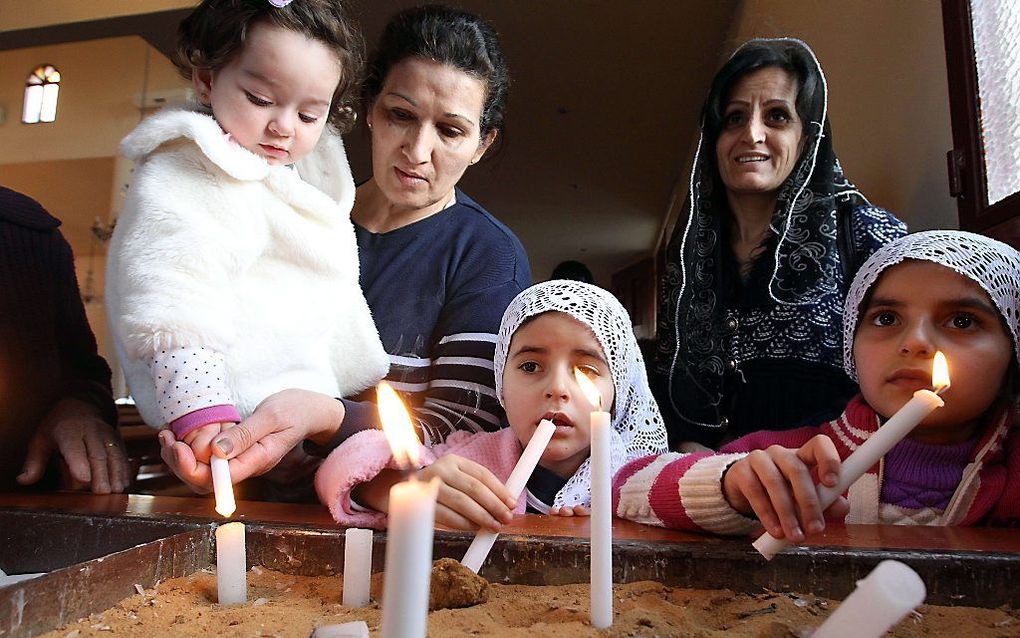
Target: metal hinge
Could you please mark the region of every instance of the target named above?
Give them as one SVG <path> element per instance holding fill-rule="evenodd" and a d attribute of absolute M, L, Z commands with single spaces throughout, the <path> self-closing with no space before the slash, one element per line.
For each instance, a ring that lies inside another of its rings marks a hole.
<path fill-rule="evenodd" d="M 959 149 L 953 149 L 947 152 L 947 165 L 950 195 L 955 198 L 960 197 L 963 193 L 963 182 L 962 173 L 965 166 L 965 156 Z"/>

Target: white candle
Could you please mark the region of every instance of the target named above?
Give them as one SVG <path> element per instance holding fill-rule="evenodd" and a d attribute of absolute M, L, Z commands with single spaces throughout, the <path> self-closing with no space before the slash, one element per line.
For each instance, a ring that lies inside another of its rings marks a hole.
<path fill-rule="evenodd" d="M 210 463 L 215 500 L 215 510 L 224 517 L 228 517 L 236 510 L 236 506 L 230 474 L 228 460 L 212 455 Z"/>
<path fill-rule="evenodd" d="M 585 374 L 575 368 L 575 377 L 591 403 L 598 408 L 590 414 L 591 444 L 590 466 L 591 470 L 591 491 L 590 548 L 591 552 L 590 575 L 590 587 L 591 591 L 590 612 L 591 623 L 594 628 L 602 629 L 610 627 L 613 621 L 612 576 L 612 514 L 611 483 L 612 477 L 610 435 L 611 431 L 611 420 L 609 412 L 603 411 L 601 395 L 596 387 Z"/>
<path fill-rule="evenodd" d="M 507 488 L 513 498 L 517 499 L 520 495 L 547 447 L 555 431 L 555 426 L 551 421 L 542 419 L 537 427 L 506 483 Z M 483 564 L 499 533 L 479 529 L 461 562 L 466 567 L 477 573 Z"/>
<path fill-rule="evenodd" d="M 813 638 L 877 638 L 884 635 L 888 630 L 924 601 L 926 594 L 925 585 L 916 572 L 903 563 L 891 560 L 884 560 L 866 577 L 857 583 L 857 587 L 813 634 Z"/>
<path fill-rule="evenodd" d="M 909 401 L 842 462 L 837 483 L 834 487 L 817 486 L 820 507 L 825 510 L 870 468 L 875 464 L 934 410 L 943 406 L 944 402 L 938 394 L 950 386 L 944 354 L 936 352 L 933 375 L 933 386 L 937 388 L 937 393 L 924 389 L 916 391 Z M 769 561 L 791 543 L 786 539 L 778 539 L 765 532 L 752 545 Z"/>
<path fill-rule="evenodd" d="M 436 500 L 439 484 L 438 478 L 428 482 L 413 480 L 396 483 L 389 493 L 385 572 L 383 593 L 381 630 L 383 638 L 414 638 L 426 636 L 432 562 L 433 529 Z"/>
<path fill-rule="evenodd" d="M 246 576 L 245 531 L 243 523 L 237 522 L 222 524 L 216 530 L 217 582 L 218 602 L 225 605 L 230 604 L 244 603 L 247 599 Z"/>
<path fill-rule="evenodd" d="M 432 562 L 433 532 L 436 498 L 440 482 L 438 477 L 426 483 L 413 479 L 394 484 L 389 491 L 385 570 L 383 591 L 381 633 L 384 638 L 416 638 L 426 636 Z M 420 445 L 406 410 L 394 390 L 386 382 L 377 385 L 377 400 L 384 431 L 398 465 L 406 469 L 417 468 Z"/>
<path fill-rule="evenodd" d="M 368 605 L 370 598 L 370 585 L 372 558 L 373 532 L 369 529 L 350 528 L 345 531 L 342 604 L 346 607 L 364 607 Z"/>
<path fill-rule="evenodd" d="M 235 522 L 222 525 L 216 529 L 217 579 L 218 603 L 223 604 L 245 603 L 247 599 L 246 574 L 245 531 L 243 523 Z M 210 462 L 214 490 L 216 511 L 225 517 L 229 517 L 236 509 L 236 504 L 227 460 L 213 455 Z"/>

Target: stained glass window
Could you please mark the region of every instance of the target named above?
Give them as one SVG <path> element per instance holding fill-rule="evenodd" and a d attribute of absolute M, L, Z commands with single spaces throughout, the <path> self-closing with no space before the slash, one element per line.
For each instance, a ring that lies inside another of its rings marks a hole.
<path fill-rule="evenodd" d="M 22 123 L 54 122 L 56 115 L 57 104 L 59 89 L 60 73 L 53 65 L 41 65 L 33 70 L 26 80 L 25 94 L 22 119 Z"/>

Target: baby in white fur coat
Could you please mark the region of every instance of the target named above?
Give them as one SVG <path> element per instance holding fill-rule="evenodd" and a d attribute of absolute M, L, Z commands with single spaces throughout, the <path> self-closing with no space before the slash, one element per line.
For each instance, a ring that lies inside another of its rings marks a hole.
<path fill-rule="evenodd" d="M 165 110 L 145 120 L 122 142 L 122 152 L 138 166 L 110 247 L 107 276 L 107 305 L 117 352 L 143 419 L 154 427 L 170 426 L 177 438 L 190 445 L 199 461 L 208 462 L 211 442 L 224 426 L 245 419 L 266 396 L 287 388 L 301 388 L 340 397 L 368 388 L 386 374 L 388 362 L 360 287 L 356 241 L 349 217 L 355 189 L 347 161 L 318 169 L 317 183 L 331 182 L 331 197 L 305 182 L 292 164 L 310 153 L 317 143 L 338 145 L 330 155 L 345 158 L 339 136 L 322 134 L 327 122 L 341 125 L 352 118 L 345 101 L 355 89 L 360 52 L 336 0 L 305 0 L 290 7 L 279 1 L 241 15 L 236 3 L 205 0 L 181 26 L 183 67 L 194 82 L 201 108 Z"/>

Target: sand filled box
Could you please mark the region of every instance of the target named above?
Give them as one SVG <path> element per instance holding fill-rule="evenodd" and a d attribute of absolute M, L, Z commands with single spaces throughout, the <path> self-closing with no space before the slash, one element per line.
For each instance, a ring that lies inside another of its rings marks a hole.
<path fill-rule="evenodd" d="M 22 510 L 0 510 L 0 569 L 10 574 L 51 571 L 90 560 L 184 531 L 198 528 L 200 524 L 175 521 L 143 519 L 127 520 L 103 516 L 86 516 L 69 513 Z"/>
<path fill-rule="evenodd" d="M 893 552 L 802 549 L 765 564 L 747 542 L 708 540 L 655 543 L 618 540 L 614 547 L 614 623 L 608 635 L 659 636 L 704 635 L 793 636 L 819 625 L 836 603 L 883 558 L 897 558 L 916 569 L 929 588 L 928 602 L 955 605 L 957 609 L 922 607 L 920 616 L 903 622 L 893 635 L 1020 635 L 1020 621 L 1001 605 L 1015 605 L 1018 594 L 1012 583 L 1020 582 L 1020 555 L 983 552 Z M 364 620 L 377 636 L 380 614 L 377 601 L 364 610 L 341 607 L 343 531 L 247 523 L 247 547 L 249 603 L 234 608 L 216 605 L 213 526 L 190 524 L 191 530 L 85 562 L 0 590 L 0 637 L 35 636 L 61 627 L 54 636 L 168 635 L 307 636 L 314 625 Z M 498 541 L 481 573 L 490 581 L 487 602 L 474 607 L 431 612 L 429 635 L 571 636 L 596 634 L 588 623 L 588 540 L 510 535 Z M 436 534 L 435 557 L 461 557 L 471 538 L 467 534 Z M 113 535 L 125 537 L 156 528 L 155 522 L 120 518 L 103 522 Z M 375 535 L 373 570 L 383 569 L 385 535 Z"/>
<path fill-rule="evenodd" d="M 73 638 L 124 636 L 144 638 L 177 638 L 181 636 L 269 636 L 307 638 L 316 626 L 364 620 L 373 636 L 378 635 L 381 613 L 377 603 L 365 609 L 343 608 L 339 603 L 338 578 L 327 576 L 296 576 L 255 567 L 249 574 L 249 604 L 234 606 L 215 605 L 215 574 L 205 570 L 189 576 L 170 580 L 126 599 L 117 606 L 46 634 L 44 638 Z M 724 590 L 695 590 L 667 587 L 657 583 L 641 582 L 614 586 L 616 613 L 614 624 L 604 635 L 620 636 L 795 637 L 819 625 L 838 603 L 810 596 L 770 593 L 751 595 Z M 588 624 L 588 589 L 586 585 L 532 586 L 492 584 L 488 601 L 475 607 L 433 612 L 429 618 L 429 637 L 473 636 L 566 638 L 600 634 Z M 1020 620 L 1001 610 L 933 607 L 925 606 L 894 631 L 893 636 L 1020 636 Z"/>

